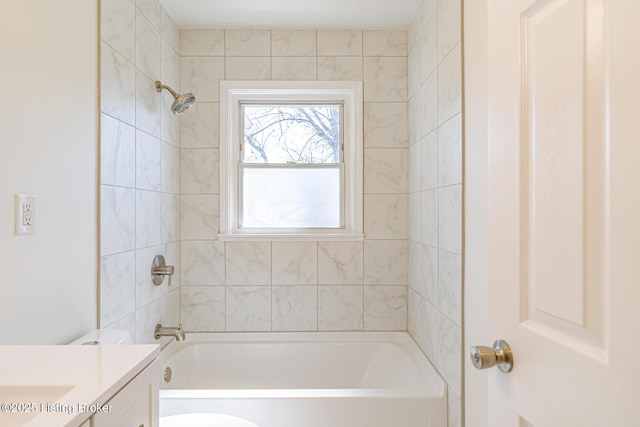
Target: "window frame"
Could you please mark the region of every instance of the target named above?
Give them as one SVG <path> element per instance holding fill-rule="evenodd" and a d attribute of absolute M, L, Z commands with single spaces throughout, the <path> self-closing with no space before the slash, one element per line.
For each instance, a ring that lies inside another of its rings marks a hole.
<path fill-rule="evenodd" d="M 363 240 L 363 111 L 362 82 L 288 81 L 220 81 L 220 88 L 220 228 L 219 239 L 225 241 L 242 240 Z M 342 142 L 344 146 L 342 154 L 343 163 L 342 186 L 343 228 L 239 228 L 240 202 L 240 163 L 239 140 L 242 134 L 241 104 L 262 103 L 270 102 L 284 104 L 306 103 L 310 104 L 339 103 L 343 105 Z"/>

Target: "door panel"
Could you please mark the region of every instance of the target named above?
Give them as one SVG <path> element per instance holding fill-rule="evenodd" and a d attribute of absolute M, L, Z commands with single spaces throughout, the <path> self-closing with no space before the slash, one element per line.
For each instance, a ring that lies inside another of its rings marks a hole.
<path fill-rule="evenodd" d="M 636 0 L 487 0 L 487 174 L 464 179 L 487 179 L 486 234 L 467 231 L 466 236 L 486 236 L 489 325 L 485 334 L 467 335 L 467 344 L 486 344 L 487 338 L 507 340 L 513 350 L 515 365 L 512 373 L 482 372 L 488 378 L 488 427 L 604 427 L 640 425 L 637 418 L 640 339 L 640 177 L 640 2 Z M 483 242 L 466 241 L 466 248 L 481 248 Z M 469 250 L 467 263 L 483 258 Z M 473 144 L 474 134 L 467 132 L 465 145 Z M 465 110 L 468 122 L 473 122 L 474 110 Z M 468 69 L 466 80 L 471 81 L 475 70 Z M 475 391 L 469 388 L 467 399 L 473 399 Z M 484 161 L 467 157 L 467 162 Z M 476 423 L 467 417 L 468 426 Z"/>

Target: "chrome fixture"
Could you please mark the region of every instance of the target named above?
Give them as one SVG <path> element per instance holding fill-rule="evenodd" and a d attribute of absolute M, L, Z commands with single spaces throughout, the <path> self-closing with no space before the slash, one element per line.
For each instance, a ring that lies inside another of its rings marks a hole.
<path fill-rule="evenodd" d="M 185 334 L 181 327 L 181 323 L 178 327 L 164 327 L 160 324 L 156 324 L 155 331 L 154 335 L 155 339 L 159 339 L 164 336 L 170 337 L 174 337 L 177 341 L 181 341 L 185 339 Z"/>
<path fill-rule="evenodd" d="M 164 380 L 164 381 L 168 383 L 171 381 L 172 375 L 172 371 L 170 367 L 166 367 L 164 371 L 164 376 L 163 374 Z"/>
<path fill-rule="evenodd" d="M 154 285 L 158 286 L 162 284 L 165 276 L 172 276 L 175 270 L 174 267 L 175 266 L 167 265 L 165 259 L 162 255 L 158 255 L 153 259 L 151 268 L 152 280 Z"/>
<path fill-rule="evenodd" d="M 171 93 L 175 100 L 171 107 L 171 111 L 175 114 L 179 114 L 185 111 L 192 106 L 196 99 L 192 93 L 179 94 L 167 85 L 163 85 L 160 81 L 155 81 L 155 87 L 158 92 L 162 92 L 162 89 L 167 89 Z"/>
<path fill-rule="evenodd" d="M 506 341 L 501 340 L 497 340 L 493 343 L 493 347 L 479 346 L 472 346 L 470 353 L 471 360 L 475 368 L 480 370 L 496 366 L 501 372 L 508 373 L 513 369 L 513 355 L 510 347 Z"/>

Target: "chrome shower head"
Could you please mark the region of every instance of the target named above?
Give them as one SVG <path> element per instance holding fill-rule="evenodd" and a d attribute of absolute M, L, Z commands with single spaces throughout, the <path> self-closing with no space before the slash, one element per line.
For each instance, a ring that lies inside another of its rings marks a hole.
<path fill-rule="evenodd" d="M 171 111 L 175 114 L 179 114 L 185 111 L 192 106 L 195 101 L 195 97 L 192 93 L 178 94 L 172 89 L 168 86 L 164 85 L 159 81 L 155 81 L 155 85 L 158 92 L 162 92 L 162 89 L 167 89 L 171 93 L 175 100 L 171 107 Z"/>

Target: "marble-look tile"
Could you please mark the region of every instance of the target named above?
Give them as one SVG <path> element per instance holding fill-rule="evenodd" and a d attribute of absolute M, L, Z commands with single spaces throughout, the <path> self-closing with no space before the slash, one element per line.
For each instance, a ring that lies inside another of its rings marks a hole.
<path fill-rule="evenodd" d="M 135 62 L 135 25 L 136 13 L 134 4 L 129 0 L 103 0 L 100 4 L 101 8 L 100 21 L 101 19 L 100 38 L 132 63 Z"/>
<path fill-rule="evenodd" d="M 151 265 L 154 258 L 158 255 L 164 255 L 162 252 L 162 246 L 158 245 L 136 250 L 135 252 L 136 264 L 135 272 L 136 286 L 136 298 L 135 296 L 136 308 L 138 309 L 163 296 L 168 286 L 168 281 L 166 277 L 161 285 L 157 286 L 152 282 Z"/>
<path fill-rule="evenodd" d="M 364 103 L 364 144 L 365 148 L 406 148 L 408 145 L 408 112 L 407 103 Z"/>
<path fill-rule="evenodd" d="M 224 287 L 181 287 L 181 318 L 183 329 L 188 332 L 220 332 L 225 331 L 226 326 L 225 311 L 226 292 Z"/>
<path fill-rule="evenodd" d="M 101 161 L 100 167 L 101 177 L 101 184 L 129 187 L 135 187 L 135 129 L 128 125 L 105 114 L 101 114 L 101 122 L 100 127 L 101 135 L 100 139 Z"/>
<path fill-rule="evenodd" d="M 408 282 L 408 242 L 405 240 L 365 240 L 364 245 L 364 285 L 406 285 Z"/>
<path fill-rule="evenodd" d="M 144 132 L 138 131 L 136 133 L 136 188 L 146 190 L 159 191 L 161 187 L 161 170 L 162 144 L 160 140 Z"/>
<path fill-rule="evenodd" d="M 318 247 L 317 242 L 272 242 L 272 281 L 274 285 L 310 285 L 318 283 L 317 273 L 318 269 Z"/>
<path fill-rule="evenodd" d="M 267 331 L 271 330 L 271 286 L 233 286 L 231 287 L 226 287 L 226 331 Z"/>
<path fill-rule="evenodd" d="M 218 148 L 219 144 L 219 103 L 204 103 L 196 102 L 188 111 L 180 115 L 180 142 L 182 148 Z"/>
<path fill-rule="evenodd" d="M 129 333 L 132 344 L 136 344 L 136 313 L 132 311 L 132 313 L 121 318 L 116 321 L 112 322 L 108 324 L 100 324 L 98 328 L 109 330 L 123 330 Z"/>
<path fill-rule="evenodd" d="M 163 244 L 162 249 L 167 265 L 170 265 L 174 267 L 174 274 L 165 279 L 166 286 L 164 286 L 165 295 L 173 291 L 181 286 L 180 276 L 181 278 L 181 249 L 180 242 L 170 242 L 172 243 Z"/>
<path fill-rule="evenodd" d="M 219 191 L 219 151 L 216 149 L 181 149 L 181 177 L 180 181 L 182 194 L 217 194 Z"/>
<path fill-rule="evenodd" d="M 361 56 L 363 47 L 362 36 L 362 31 L 356 30 L 318 30 L 317 35 L 317 52 L 318 56 Z"/>
<path fill-rule="evenodd" d="M 161 62 L 160 79 L 162 83 L 174 88 L 180 88 L 180 57 L 170 45 L 166 41 L 162 40 L 161 45 Z M 161 108 L 161 139 L 177 147 L 180 145 L 180 116 L 174 115 L 171 111 L 170 107 L 173 102 L 173 97 L 163 94 Z"/>
<path fill-rule="evenodd" d="M 136 5 L 139 10 L 151 23 L 155 28 L 160 29 L 162 12 L 162 7 L 159 0 L 135 0 Z"/>
<path fill-rule="evenodd" d="M 337 81 L 355 81 L 362 80 L 363 72 L 363 65 L 362 57 L 337 57 L 318 57 L 318 80 Z"/>
<path fill-rule="evenodd" d="M 421 167 L 420 184 L 421 190 L 428 190 L 438 187 L 438 178 L 439 174 L 438 165 L 438 132 L 434 131 L 421 140 L 421 146 L 420 161 Z"/>
<path fill-rule="evenodd" d="M 421 274 L 420 263 L 422 259 L 423 247 L 421 243 L 412 241 L 408 241 L 409 248 L 408 265 L 408 287 L 422 296 L 425 294 L 425 285 Z"/>
<path fill-rule="evenodd" d="M 180 189 L 180 150 L 172 145 L 165 143 L 161 143 L 162 154 L 161 163 L 161 188 L 163 192 L 172 193 L 178 193 Z"/>
<path fill-rule="evenodd" d="M 181 213 L 181 235 L 183 240 L 206 240 L 217 239 L 219 230 L 219 201 L 217 195 L 182 195 L 180 203 Z"/>
<path fill-rule="evenodd" d="M 225 243 L 220 241 L 181 241 L 181 282 L 182 286 L 195 286 L 199 287 L 208 286 L 221 286 L 225 285 Z"/>
<path fill-rule="evenodd" d="M 440 248 L 457 254 L 461 254 L 462 218 L 462 203 L 461 184 L 438 189 L 439 245 Z"/>
<path fill-rule="evenodd" d="M 461 9 L 461 0 L 440 0 L 438 7 L 438 56 L 438 60 L 442 61 L 456 44 L 461 40 L 461 24 L 462 20 Z"/>
<path fill-rule="evenodd" d="M 410 48 L 409 53 L 407 58 L 408 68 L 408 79 L 407 83 L 408 89 L 408 96 L 409 98 L 413 97 L 417 93 L 421 86 L 422 82 L 420 70 L 420 56 L 421 52 L 418 47 L 412 47 L 410 43 Z"/>
<path fill-rule="evenodd" d="M 437 332 L 437 340 L 434 344 L 434 351 L 436 354 L 436 367 L 447 383 L 449 388 L 456 394 L 460 394 L 462 386 L 462 365 L 461 336 L 462 338 L 461 328 L 453 323 L 452 321 L 438 313 L 437 317 L 438 321 Z"/>
<path fill-rule="evenodd" d="M 161 298 L 162 303 L 161 308 L 161 313 L 164 325 L 179 325 L 181 321 L 180 290 L 179 288 L 175 288 Z"/>
<path fill-rule="evenodd" d="M 162 244 L 161 196 L 161 193 L 157 192 L 143 191 L 138 190 L 136 193 L 136 248 L 144 248 L 150 246 Z"/>
<path fill-rule="evenodd" d="M 435 71 L 426 79 L 420 90 L 421 104 L 420 121 L 421 119 L 421 135 L 426 136 L 438 127 L 438 87 L 437 74 Z"/>
<path fill-rule="evenodd" d="M 122 253 L 109 256 L 101 257 L 100 270 L 100 324 L 105 325 L 109 324 L 131 313 L 135 310 L 135 253 L 132 251 Z"/>
<path fill-rule="evenodd" d="M 304 56 L 311 57 L 316 57 L 316 30 L 271 30 L 271 56 L 295 56 L 300 57 Z"/>
<path fill-rule="evenodd" d="M 423 0 L 419 10 L 418 9 L 419 18 L 422 22 L 426 22 L 430 17 L 434 15 L 439 0 Z"/>
<path fill-rule="evenodd" d="M 136 339 L 135 337 L 136 344 L 158 344 L 162 345 L 174 338 L 165 337 L 160 340 L 156 340 L 154 336 L 155 327 L 159 323 L 167 325 L 167 323 L 163 323 L 162 312 L 162 299 L 158 299 L 136 310 Z"/>
<path fill-rule="evenodd" d="M 409 99 L 408 108 L 408 134 L 409 144 L 413 145 L 419 140 L 422 134 L 421 125 L 422 98 L 418 93 Z"/>
<path fill-rule="evenodd" d="M 182 29 L 180 32 L 180 54 L 184 56 L 224 56 L 224 30 L 218 29 Z"/>
<path fill-rule="evenodd" d="M 161 32 L 163 39 L 167 41 L 177 53 L 179 53 L 180 47 L 180 30 L 174 21 L 172 17 L 168 14 L 164 8 L 162 8 L 161 13 Z"/>
<path fill-rule="evenodd" d="M 317 291 L 317 286 L 273 286 L 272 291 L 272 331 L 316 331 L 318 326 Z"/>
<path fill-rule="evenodd" d="M 444 186 L 462 183 L 462 123 L 461 112 L 438 128 L 438 186 Z"/>
<path fill-rule="evenodd" d="M 408 234 L 407 238 L 411 241 L 420 242 L 421 240 L 421 192 L 416 192 L 408 195 Z"/>
<path fill-rule="evenodd" d="M 158 30 L 141 14 L 136 14 L 136 66 L 138 70 L 143 72 L 150 78 L 154 80 L 158 79 L 160 75 L 161 43 L 161 38 Z"/>
<path fill-rule="evenodd" d="M 233 29 L 235 30 L 225 30 L 225 54 L 227 57 L 240 56 L 252 57 L 263 56 L 270 56 L 271 52 L 271 34 L 269 30 Z"/>
<path fill-rule="evenodd" d="M 462 88 L 461 65 L 461 49 L 460 44 L 457 44 L 442 62 L 438 68 L 438 122 L 442 124 L 461 111 Z"/>
<path fill-rule="evenodd" d="M 138 70 L 136 73 L 136 110 L 135 117 L 136 128 L 156 137 L 160 138 L 160 133 L 161 129 L 160 122 L 160 112 L 162 101 L 162 96 L 166 96 L 166 94 L 161 94 L 157 92 L 154 81 Z"/>
<path fill-rule="evenodd" d="M 110 255 L 115 253 L 133 250 L 135 247 L 135 225 L 136 221 L 135 200 L 135 190 L 102 185 L 100 195 L 100 234 L 101 256 Z"/>
<path fill-rule="evenodd" d="M 462 316 L 461 311 L 462 298 L 461 277 L 461 256 L 440 250 L 438 259 L 439 263 L 438 272 L 439 277 L 437 290 L 438 296 L 437 301 L 438 307 L 442 313 L 459 326 L 462 326 L 461 320 Z"/>
<path fill-rule="evenodd" d="M 228 80 L 271 80 L 271 57 L 227 57 L 225 60 L 225 78 Z"/>
<path fill-rule="evenodd" d="M 437 190 L 429 190 L 421 192 L 421 220 L 422 218 L 421 231 L 422 234 L 421 243 L 435 247 L 438 247 L 439 239 L 439 230 L 438 199 Z"/>
<path fill-rule="evenodd" d="M 364 248 L 363 242 L 318 242 L 318 283 L 325 285 L 354 285 L 363 284 Z"/>
<path fill-rule="evenodd" d="M 317 59 L 314 57 L 273 57 L 271 60 L 272 71 L 271 69 L 271 76 L 273 80 L 315 80 L 317 77 Z"/>
<path fill-rule="evenodd" d="M 419 268 L 419 277 L 422 282 L 421 288 L 415 289 L 431 304 L 437 307 L 439 302 L 439 270 L 439 253 L 438 249 L 427 245 L 419 245 L 419 249 L 416 254 Z"/>
<path fill-rule="evenodd" d="M 225 78 L 225 59 L 216 57 L 199 58 L 197 57 L 181 57 L 181 92 L 191 92 L 196 96 L 198 102 L 219 102 L 219 82 Z"/>
<path fill-rule="evenodd" d="M 250 285 L 254 286 L 271 284 L 271 242 L 226 242 L 226 283 L 228 286 L 233 285 Z"/>
<path fill-rule="evenodd" d="M 318 330 L 323 331 L 336 331 L 363 330 L 364 323 L 363 312 L 363 286 L 318 286 Z"/>
<path fill-rule="evenodd" d="M 180 214 L 179 195 L 175 194 L 169 194 L 165 193 L 161 195 L 161 207 L 162 211 L 161 216 L 162 225 L 161 238 L 162 243 L 171 243 L 180 240 Z"/>
<path fill-rule="evenodd" d="M 368 239 L 407 239 L 407 219 L 408 198 L 406 194 L 400 194 L 398 195 L 364 195 L 364 225 L 365 237 Z"/>
<path fill-rule="evenodd" d="M 438 369 L 439 365 L 439 358 L 440 352 L 438 346 L 439 340 L 440 338 L 441 316 L 437 309 L 424 298 L 419 299 L 421 305 L 420 312 L 420 322 L 422 325 L 422 336 L 420 336 L 418 341 L 422 350 L 427 356 L 433 365 Z"/>
<path fill-rule="evenodd" d="M 407 301 L 408 311 L 407 315 L 408 321 L 407 330 L 419 346 L 419 339 L 422 335 L 422 326 L 420 322 L 420 308 L 421 306 L 419 302 L 421 298 L 412 288 L 408 288 L 408 296 Z"/>
<path fill-rule="evenodd" d="M 363 62 L 364 98 L 365 102 L 400 102 L 407 101 L 407 58 L 403 57 L 364 57 Z"/>
<path fill-rule="evenodd" d="M 456 395 L 450 387 L 448 390 L 447 404 L 448 408 L 448 427 L 462 427 L 462 403 L 461 398 Z"/>
<path fill-rule="evenodd" d="M 100 85 L 100 93 L 101 111 L 129 124 L 134 124 L 136 116 L 136 71 L 134 65 L 104 42 L 101 43 L 101 53 L 100 68 L 101 72 Z"/>
<path fill-rule="evenodd" d="M 428 19 L 424 19 L 424 24 L 420 26 L 418 43 L 420 67 L 420 81 L 424 82 L 436 69 L 438 65 L 437 38 L 438 34 L 437 21 L 437 13 L 432 13 Z"/>
<path fill-rule="evenodd" d="M 410 146 L 409 151 L 409 158 L 408 181 L 408 192 L 413 193 L 421 189 L 420 181 L 421 173 L 421 168 L 422 166 L 420 161 L 421 157 L 421 151 L 422 145 L 420 140 Z"/>
<path fill-rule="evenodd" d="M 407 329 L 407 286 L 365 286 L 364 291 L 364 329 L 376 331 L 403 330 Z"/>
<path fill-rule="evenodd" d="M 375 30 L 371 31 L 364 31 L 363 36 L 363 56 L 407 56 L 408 49 L 407 44 L 407 31 L 401 30 Z"/>
<path fill-rule="evenodd" d="M 408 176 L 407 172 L 408 166 L 408 153 L 406 149 L 364 149 L 364 190 L 365 194 L 375 193 L 376 194 L 389 194 L 406 193 L 408 189 Z"/>

